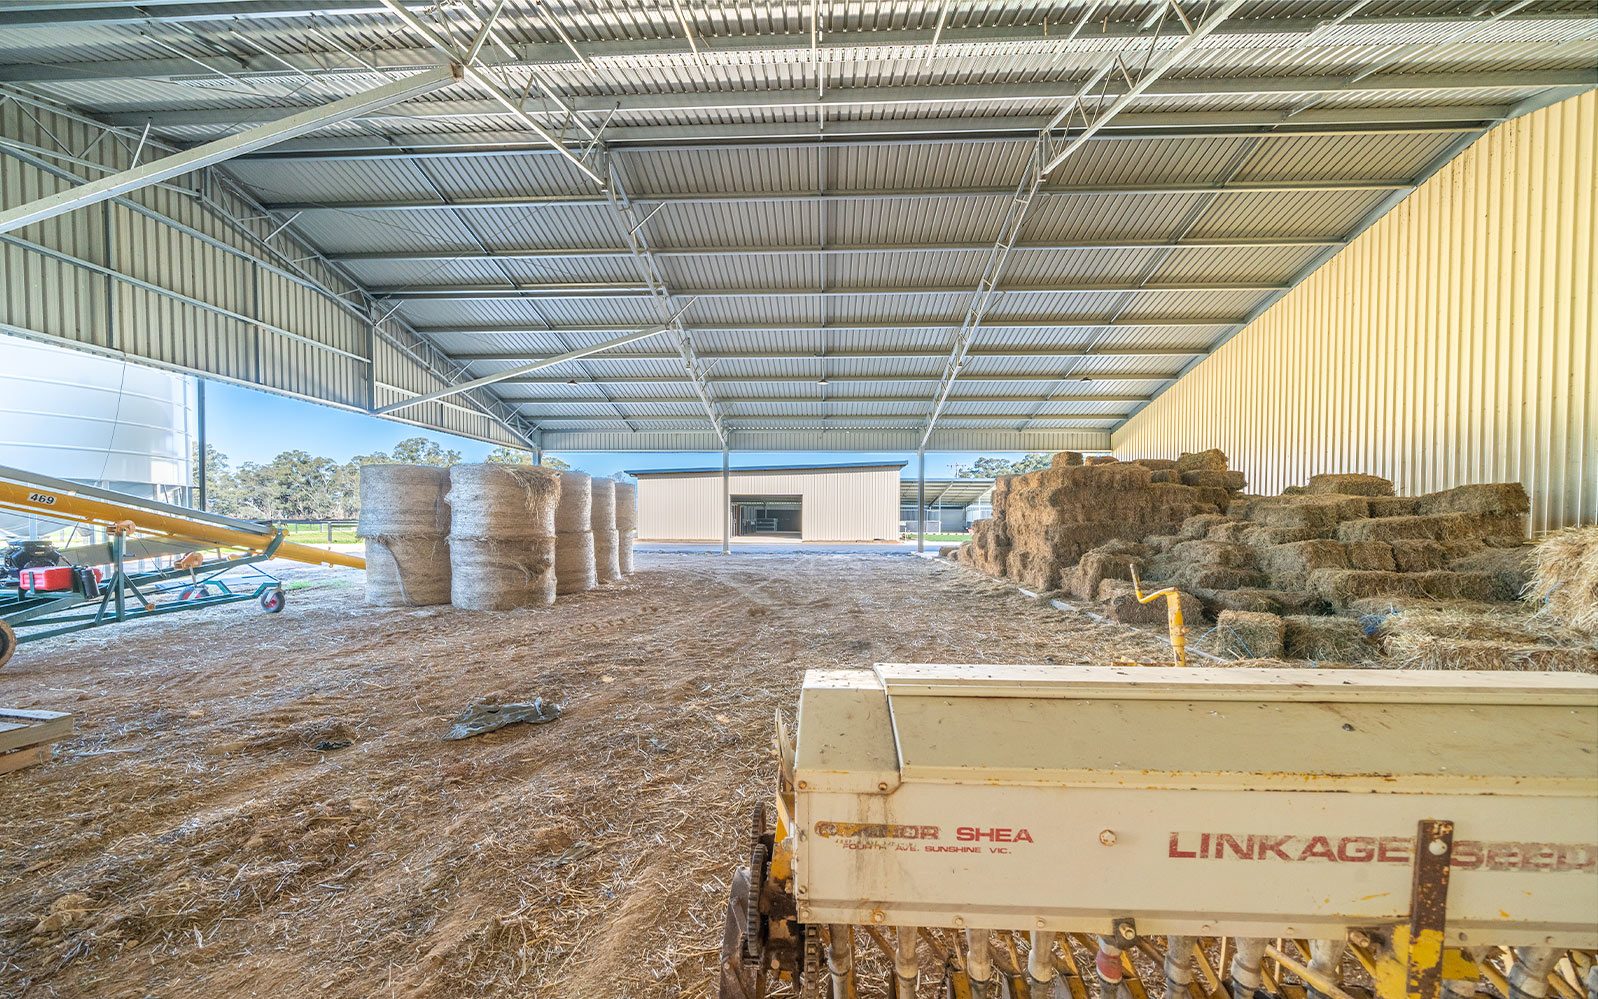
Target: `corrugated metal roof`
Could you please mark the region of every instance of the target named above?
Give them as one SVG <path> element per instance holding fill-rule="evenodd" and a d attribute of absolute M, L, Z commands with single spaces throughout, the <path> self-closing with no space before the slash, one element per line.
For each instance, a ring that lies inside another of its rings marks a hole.
<path fill-rule="evenodd" d="M 464 82 L 229 163 L 225 169 L 293 231 L 370 291 L 477 376 L 608 339 L 681 311 L 687 347 L 738 440 L 903 443 L 924 426 L 1013 195 L 1034 157 L 1037 130 L 1113 54 L 1135 73 L 1184 36 L 1168 12 L 1157 39 L 1144 25 L 1163 8 L 1153 0 L 1098 4 L 1073 39 L 1087 0 L 981 0 L 953 5 L 934 48 L 940 5 L 879 0 L 823 6 L 819 41 L 811 45 L 812 6 L 726 0 L 681 5 L 693 25 L 695 53 L 673 6 L 602 0 L 575 6 L 511 0 L 483 51 L 499 84 L 600 174 L 612 168 L 636 210 L 619 214 L 603 191 L 474 83 Z M 1347 0 L 1251 0 L 1055 170 L 1023 219 L 985 314 L 930 442 L 1090 442 L 1147 394 L 1350 237 L 1454 147 L 1526 101 L 1548 99 L 1598 79 L 1598 16 L 1588 0 L 1538 0 L 1503 17 L 1457 0 L 1381 0 L 1348 14 Z M 314 17 L 274 12 L 274 0 L 221 1 L 182 21 L 156 6 L 12 4 L 0 12 L 0 82 L 54 99 L 177 144 L 202 142 L 444 61 L 394 16 L 331 4 Z M 559 440 L 700 447 L 708 425 L 675 335 L 664 335 L 494 386 Z M 1067 141 L 1109 98 L 1090 95 L 1053 142 Z M 460 39 L 478 27 L 463 6 L 433 12 Z M 640 293 L 647 273 L 665 281 L 664 302 Z M 1110 96 L 1126 87 L 1119 70 L 1106 79 Z M 634 257 L 630 235 L 655 256 Z"/>

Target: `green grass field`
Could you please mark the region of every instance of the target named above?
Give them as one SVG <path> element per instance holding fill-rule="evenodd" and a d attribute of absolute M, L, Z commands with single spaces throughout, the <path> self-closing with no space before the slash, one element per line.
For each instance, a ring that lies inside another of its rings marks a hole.
<path fill-rule="evenodd" d="M 927 541 L 948 542 L 965 542 L 971 539 L 970 534 L 938 533 L 929 533 L 925 536 Z M 907 533 L 902 536 L 904 540 L 915 540 L 917 536 L 915 533 Z"/>
<path fill-rule="evenodd" d="M 301 525 L 287 525 L 286 530 L 286 539 L 291 542 L 307 544 L 329 544 L 329 534 L 327 525 Z M 354 524 L 342 524 L 334 523 L 330 543 L 357 543 L 360 539 L 356 536 Z"/>

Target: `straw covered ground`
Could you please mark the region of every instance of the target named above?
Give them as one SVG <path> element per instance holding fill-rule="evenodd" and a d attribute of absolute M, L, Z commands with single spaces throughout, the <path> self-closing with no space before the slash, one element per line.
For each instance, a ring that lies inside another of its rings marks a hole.
<path fill-rule="evenodd" d="M 358 572 L 294 569 L 288 610 L 271 617 L 246 604 L 26 646 L 0 675 L 0 704 L 74 711 L 79 727 L 52 764 L 0 778 L 0 997 L 199 995 L 301 997 L 543 996 L 654 997 L 709 995 L 728 877 L 744 852 L 749 809 L 771 781 L 770 736 L 774 708 L 791 712 L 806 667 L 893 661 L 1082 661 L 1165 658 L 1169 650 L 1151 635 L 1057 612 L 962 567 L 905 556 L 639 554 L 637 576 L 542 609 L 491 614 L 440 608 L 395 611 L 364 608 Z M 538 695 L 564 703 L 564 718 L 452 743 L 440 738 L 473 701 L 528 701 Z"/>

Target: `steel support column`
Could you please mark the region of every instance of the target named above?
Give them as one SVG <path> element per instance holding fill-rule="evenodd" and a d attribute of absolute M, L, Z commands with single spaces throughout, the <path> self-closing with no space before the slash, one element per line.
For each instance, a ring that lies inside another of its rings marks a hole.
<path fill-rule="evenodd" d="M 343 120 L 453 84 L 460 78 L 458 66 L 421 72 L 389 84 L 208 143 L 0 212 L 0 234 L 11 231 L 163 181 L 168 180 Z"/>
<path fill-rule="evenodd" d="M 208 469 L 205 382 L 204 378 L 196 378 L 196 401 L 198 450 L 197 469 L 198 509 L 203 512 L 208 510 L 208 499 L 206 483 Z"/>
<path fill-rule="evenodd" d="M 917 552 L 925 552 L 925 517 L 925 452 L 923 448 L 917 450 L 918 468 L 917 501 L 918 535 L 917 546 Z"/>
<path fill-rule="evenodd" d="M 730 499 L 730 451 L 725 446 L 722 451 L 722 506 L 723 510 L 722 555 L 730 554 L 730 535 L 732 514 Z"/>

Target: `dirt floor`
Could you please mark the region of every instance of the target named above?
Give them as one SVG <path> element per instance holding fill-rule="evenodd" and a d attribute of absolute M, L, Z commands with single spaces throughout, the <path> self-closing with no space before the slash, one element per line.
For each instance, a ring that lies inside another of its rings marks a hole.
<path fill-rule="evenodd" d="M 158 996 L 393 997 L 499 996 L 664 997 L 710 995 L 729 876 L 744 852 L 751 805 L 770 788 L 773 709 L 792 711 L 805 668 L 882 662 L 1087 662 L 1168 658 L 1169 648 L 1152 635 L 1053 610 L 969 569 L 906 555 L 640 554 L 634 578 L 537 611 L 477 613 L 441 608 L 397 612 L 363 607 L 359 572 L 291 568 L 289 609 L 272 617 L 244 604 L 26 645 L 0 674 L 0 705 L 73 711 L 78 729 L 52 764 L 0 777 L 0 997 Z M 441 738 L 472 702 L 526 701 L 542 695 L 566 705 L 561 720 L 453 742 Z"/>

